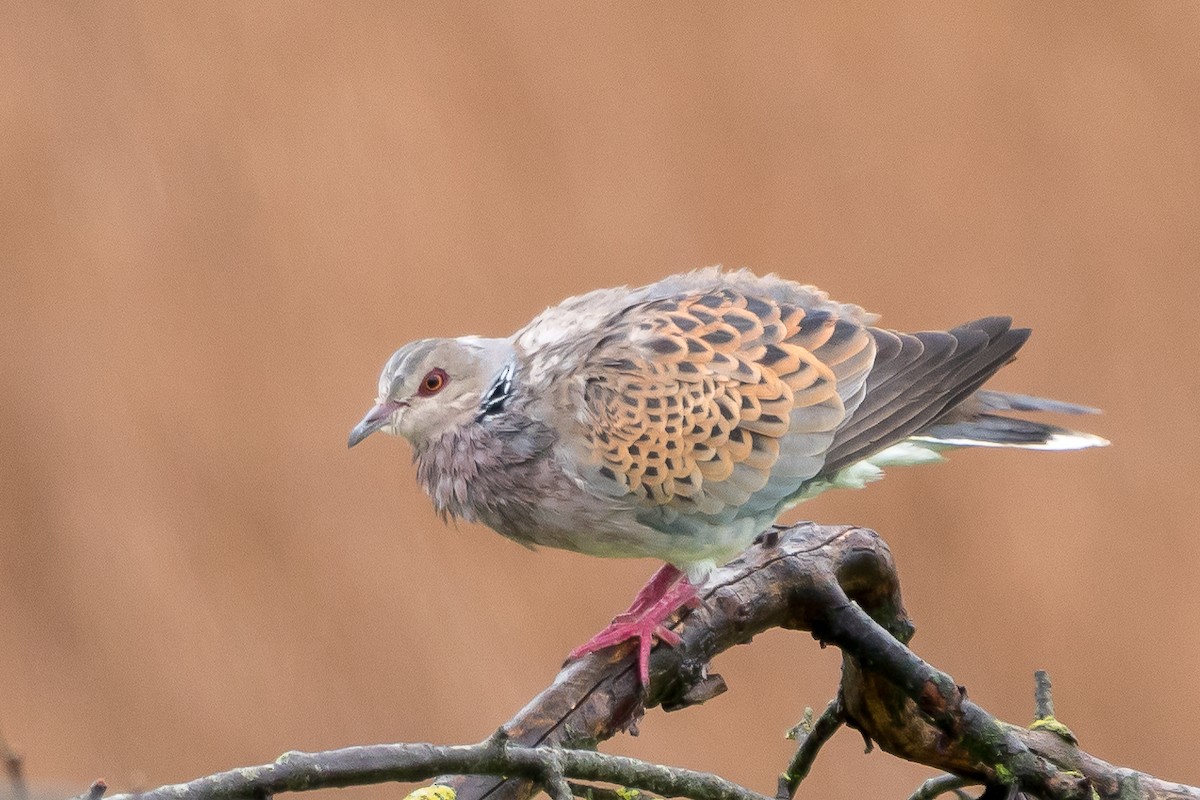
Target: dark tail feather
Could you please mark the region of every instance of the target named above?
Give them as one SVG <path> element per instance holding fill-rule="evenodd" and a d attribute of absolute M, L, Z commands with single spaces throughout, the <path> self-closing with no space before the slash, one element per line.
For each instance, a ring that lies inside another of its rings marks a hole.
<path fill-rule="evenodd" d="M 1043 450 L 1070 450 L 1109 445 L 1108 441 L 1098 436 L 1044 423 L 992 414 L 981 414 L 973 418 L 932 424 L 911 437 L 916 441 L 942 447 L 1008 447 Z M 1060 413 L 1094 413 L 1088 411 Z M 1047 401 L 1056 405 L 1070 405 Z M 1034 410 L 1022 408 L 1012 410 Z"/>
<path fill-rule="evenodd" d="M 1045 412 L 1073 415 L 1088 415 L 1101 413 L 1100 409 L 1051 399 L 1020 394 L 981 389 L 975 393 L 974 399 L 978 401 L 980 411 Z"/>

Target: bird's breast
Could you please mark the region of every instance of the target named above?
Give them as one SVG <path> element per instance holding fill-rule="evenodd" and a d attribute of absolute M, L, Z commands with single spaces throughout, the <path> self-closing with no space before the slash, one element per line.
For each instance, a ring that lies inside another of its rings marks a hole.
<path fill-rule="evenodd" d="M 723 563 L 746 546 L 758 532 L 759 522 L 745 518 L 726 525 L 679 528 L 646 523 L 634 502 L 598 496 L 584 489 L 559 458 L 553 440 L 538 430 L 537 423 L 511 422 L 490 426 L 475 425 L 446 435 L 417 452 L 418 479 L 440 514 L 482 523 L 522 545 L 551 547 L 609 558 L 653 557 L 681 565 L 708 560 Z"/>

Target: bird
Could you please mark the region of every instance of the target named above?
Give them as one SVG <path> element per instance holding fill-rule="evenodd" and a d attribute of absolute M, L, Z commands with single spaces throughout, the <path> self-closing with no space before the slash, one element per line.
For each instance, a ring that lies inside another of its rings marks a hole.
<path fill-rule="evenodd" d="M 1023 345 L 1031 333 L 1003 315 L 981 318 L 948 330 L 904 333 L 878 327 L 878 317 L 857 305 L 833 301 L 824 291 L 777 276 L 711 267 L 667 277 L 647 286 L 598 289 L 548 308 L 510 337 L 421 338 L 396 350 L 381 371 L 376 403 L 349 433 L 350 448 L 378 430 L 410 442 L 418 480 L 441 517 L 478 522 L 527 547 L 553 547 L 601 557 L 652 558 L 664 562 L 626 611 L 569 656 L 573 658 L 634 641 L 642 686 L 649 686 L 649 654 L 656 640 L 673 647 L 681 641 L 665 624 L 678 610 L 698 604 L 697 588 L 708 574 L 743 551 L 786 510 L 831 488 L 860 488 L 882 476 L 883 468 L 940 461 L 947 450 L 972 447 L 1072 450 L 1109 444 L 1098 436 L 1014 416 L 1014 412 L 1096 413 L 1087 406 L 981 388 Z"/>

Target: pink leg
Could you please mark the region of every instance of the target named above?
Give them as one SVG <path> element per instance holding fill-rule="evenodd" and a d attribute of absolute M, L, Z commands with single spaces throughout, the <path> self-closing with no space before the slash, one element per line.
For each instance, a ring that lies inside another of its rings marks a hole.
<path fill-rule="evenodd" d="M 634 639 L 638 639 L 638 655 L 639 673 L 643 687 L 649 684 L 649 657 L 655 636 L 669 646 L 677 646 L 681 641 L 679 635 L 662 625 L 670 616 L 685 605 L 694 607 L 699 601 L 697 591 L 678 569 L 669 564 L 661 568 L 639 592 L 630 608 L 624 613 L 615 617 L 610 625 L 587 642 L 571 652 L 569 659 L 574 660 L 590 653 Z"/>
<path fill-rule="evenodd" d="M 638 592 L 629 609 L 620 616 L 635 615 L 642 612 L 659 601 L 684 575 L 672 564 L 664 564 Z"/>

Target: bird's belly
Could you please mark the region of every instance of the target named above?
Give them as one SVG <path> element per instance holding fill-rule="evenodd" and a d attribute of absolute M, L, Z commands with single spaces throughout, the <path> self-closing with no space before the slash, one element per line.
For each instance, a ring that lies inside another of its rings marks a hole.
<path fill-rule="evenodd" d="M 463 483 L 466 488 L 461 509 L 450 507 L 452 513 L 481 521 L 503 535 L 524 545 L 552 547 L 605 558 L 656 558 L 683 567 L 700 563 L 723 564 L 745 549 L 775 518 L 771 511 L 718 521 L 674 514 L 655 519 L 635 497 L 602 496 L 589 491 L 554 457 L 542 457 L 511 465 L 506 469 L 482 470 Z M 536 494 L 526 487 L 537 487 Z"/>
<path fill-rule="evenodd" d="M 684 531 L 661 530 L 639 522 L 632 508 L 616 511 L 589 508 L 583 505 L 566 511 L 561 506 L 534 510 L 532 518 L 514 526 L 513 520 L 485 520 L 495 530 L 523 544 L 558 548 L 604 558 L 656 558 L 681 566 L 703 562 L 723 564 L 745 549 L 770 522 L 749 518 L 735 520 L 728 524 L 697 527 Z"/>

